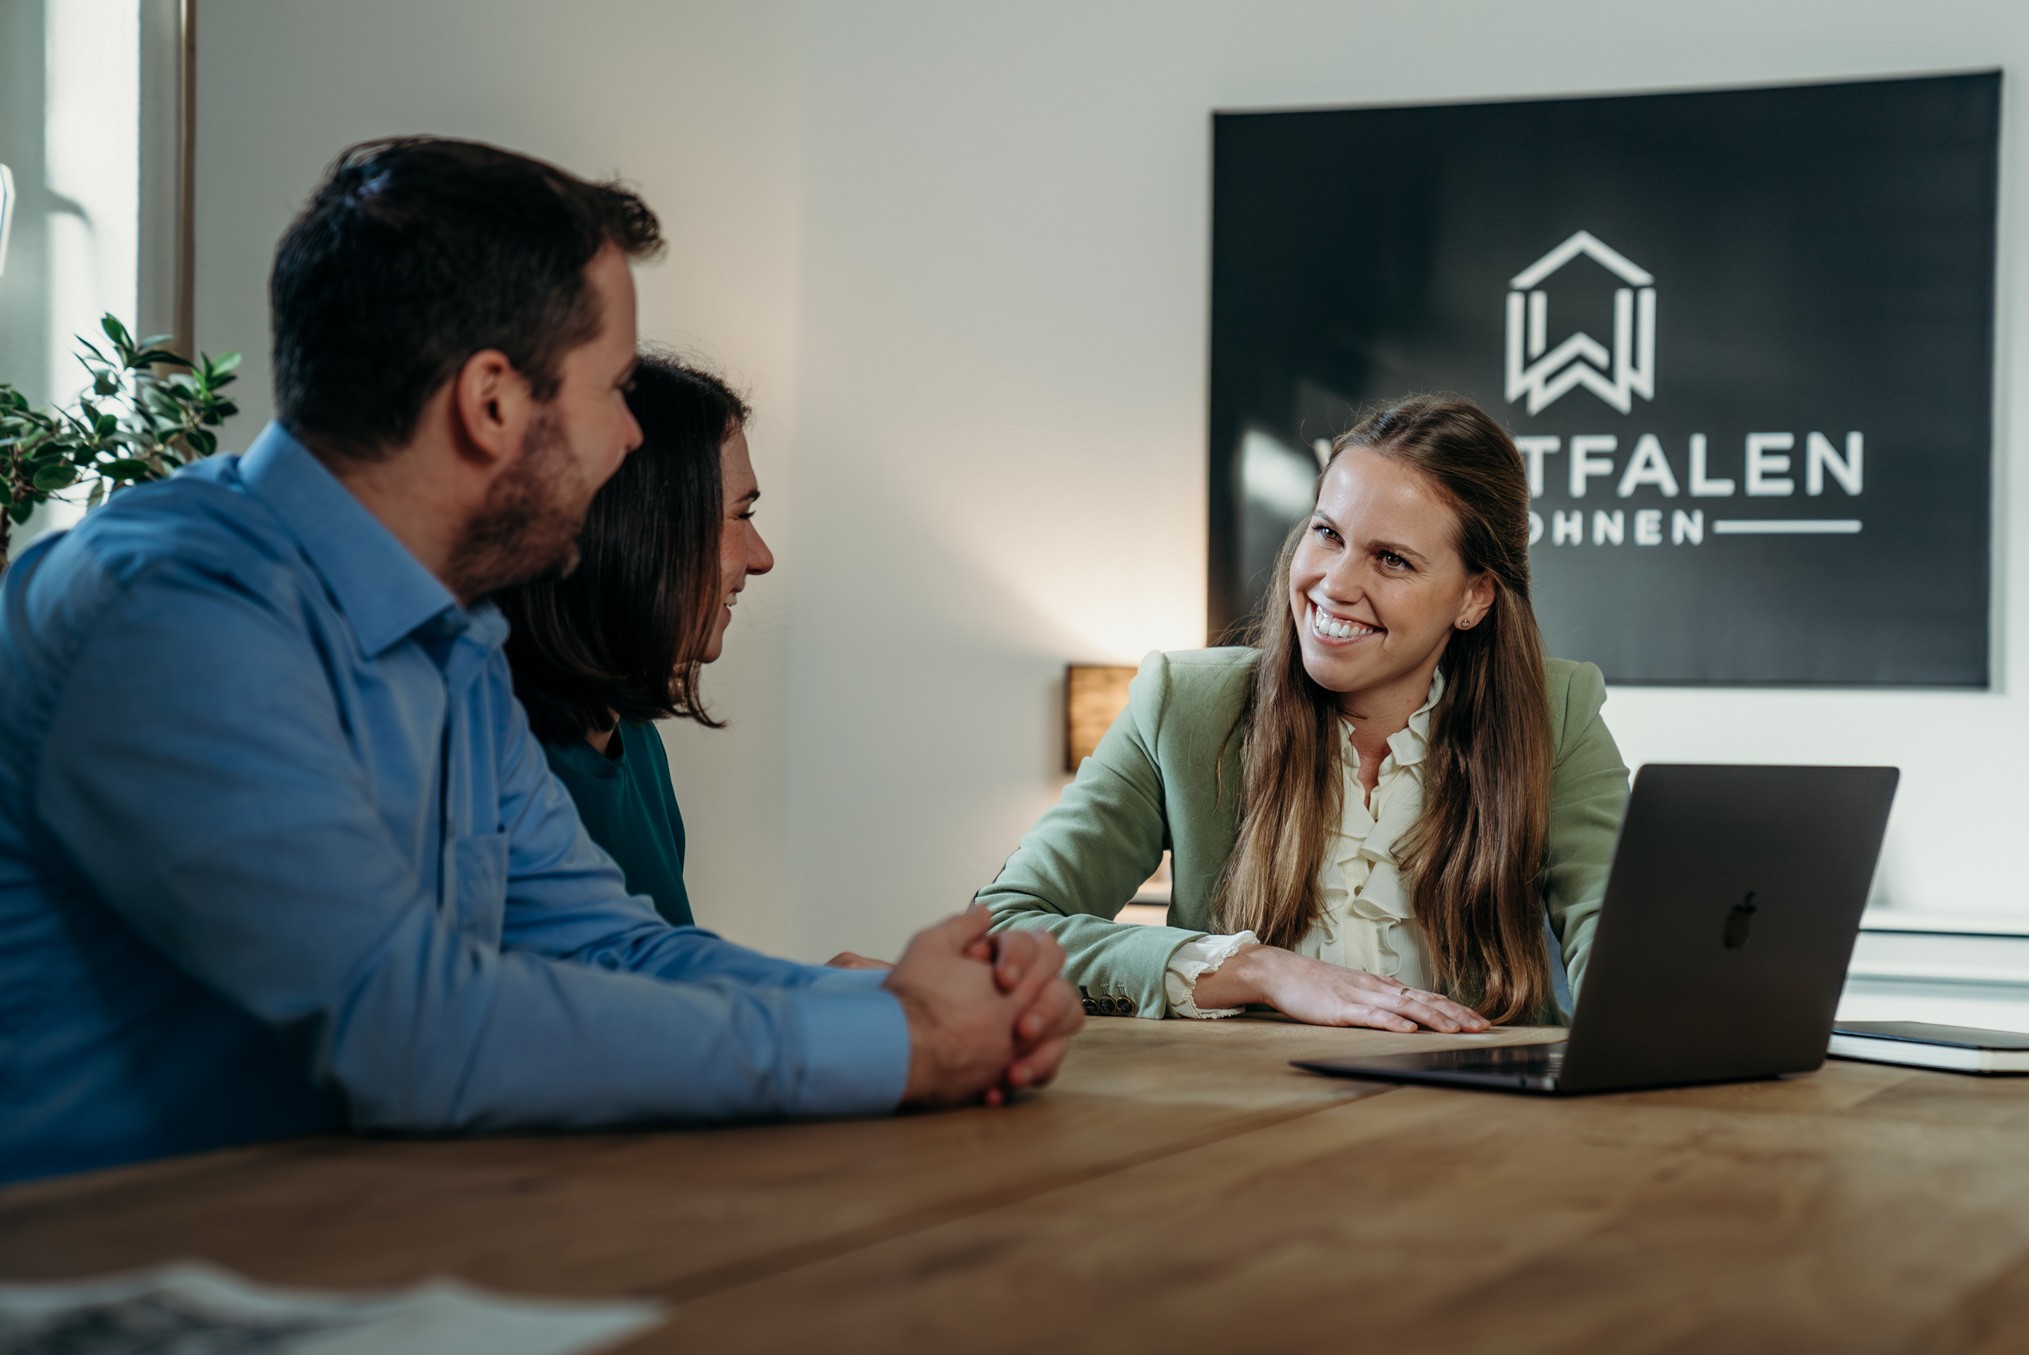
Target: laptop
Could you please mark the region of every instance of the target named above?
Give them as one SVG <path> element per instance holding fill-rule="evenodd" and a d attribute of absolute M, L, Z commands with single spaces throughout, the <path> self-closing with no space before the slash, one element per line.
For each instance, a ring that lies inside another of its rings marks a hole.
<path fill-rule="evenodd" d="M 1884 767 L 1649 765 L 1640 770 L 1621 826 L 1579 1000 L 1565 1040 L 1551 1044 L 1470 1047 L 1345 1059 L 1294 1061 L 1296 1067 L 1336 1076 L 1559 1095 L 1767 1078 L 1816 1070 L 1823 1062 L 1900 772 Z"/>

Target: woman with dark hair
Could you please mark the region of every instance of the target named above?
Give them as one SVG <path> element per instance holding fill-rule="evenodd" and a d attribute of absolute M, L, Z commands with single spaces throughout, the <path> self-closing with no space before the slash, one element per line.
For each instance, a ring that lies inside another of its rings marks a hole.
<path fill-rule="evenodd" d="M 769 572 L 774 559 L 751 519 L 759 493 L 744 433 L 750 410 L 718 376 L 665 356 L 642 354 L 627 401 L 642 431 L 642 442 L 592 501 L 580 539 L 581 561 L 570 574 L 523 585 L 497 598 L 513 627 L 506 648 L 516 691 L 553 771 L 572 796 L 589 835 L 620 864 L 630 891 L 650 897 L 662 915 L 677 926 L 695 924 L 683 879 L 684 831 L 663 747 L 652 721 L 675 716 L 717 729 L 698 692 L 700 668 L 720 657 L 733 608 L 749 576 Z"/>
<path fill-rule="evenodd" d="M 1555 936 L 1573 991 L 1581 981 L 1629 782 L 1601 712 L 1606 690 L 1597 667 L 1545 658 L 1529 595 L 1529 489 L 1522 460 L 1507 433 L 1469 401 L 1414 398 L 1377 413 L 1337 440 L 1319 480 L 1313 512 L 1284 546 L 1249 647 L 1150 655 L 1133 684 L 1128 706 L 1062 797 L 979 897 L 1002 927 L 1045 928 L 1064 944 L 1067 974 L 1100 1014 L 1219 1016 L 1264 1003 L 1307 1023 L 1477 1032 L 1496 1022 L 1559 1020 L 1545 927 Z M 1170 927 L 1125 926 L 1112 920 L 1168 849 L 1173 852 Z"/>

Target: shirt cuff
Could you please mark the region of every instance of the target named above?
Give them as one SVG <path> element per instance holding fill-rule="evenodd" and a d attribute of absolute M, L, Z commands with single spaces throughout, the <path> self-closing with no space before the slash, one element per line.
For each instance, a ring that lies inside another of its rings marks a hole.
<path fill-rule="evenodd" d="M 909 1069 L 910 1041 L 907 1020 L 900 1002 L 889 992 L 823 987 L 794 990 L 795 1004 L 801 1018 L 803 1054 L 801 1073 L 789 1113 L 798 1118 L 886 1115 L 901 1104 Z"/>
<path fill-rule="evenodd" d="M 1259 943 L 1254 932 L 1248 930 L 1232 935 L 1207 935 L 1185 943 L 1172 953 L 1165 970 L 1164 979 L 1165 996 L 1171 1014 L 1185 1019 L 1215 1019 L 1239 1015 L 1245 1008 L 1237 1007 L 1203 1010 L 1196 1006 L 1193 997 L 1196 983 L 1204 974 L 1214 972 L 1242 946 Z"/>

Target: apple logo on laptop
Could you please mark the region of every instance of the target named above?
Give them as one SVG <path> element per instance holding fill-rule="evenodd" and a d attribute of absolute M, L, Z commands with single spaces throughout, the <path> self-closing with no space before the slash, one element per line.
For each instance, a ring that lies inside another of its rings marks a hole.
<path fill-rule="evenodd" d="M 1724 929 L 1723 938 L 1725 949 L 1734 950 L 1742 949 L 1747 942 L 1756 908 L 1754 902 L 1756 891 L 1750 891 L 1742 902 L 1734 906 L 1729 912 Z"/>

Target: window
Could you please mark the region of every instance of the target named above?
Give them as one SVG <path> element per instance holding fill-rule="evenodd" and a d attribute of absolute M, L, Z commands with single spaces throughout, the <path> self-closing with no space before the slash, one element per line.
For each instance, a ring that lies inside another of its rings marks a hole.
<path fill-rule="evenodd" d="M 75 359 L 76 335 L 97 333 L 99 317 L 110 310 L 144 331 L 189 335 L 189 278 L 186 215 L 186 89 L 192 0 L 14 0 L 0 7 L 0 192 L 7 219 L 0 243 L 0 376 L 39 403 L 70 400 L 85 380 Z M 15 535 L 17 549 L 39 530 L 76 517 L 56 505 Z"/>

